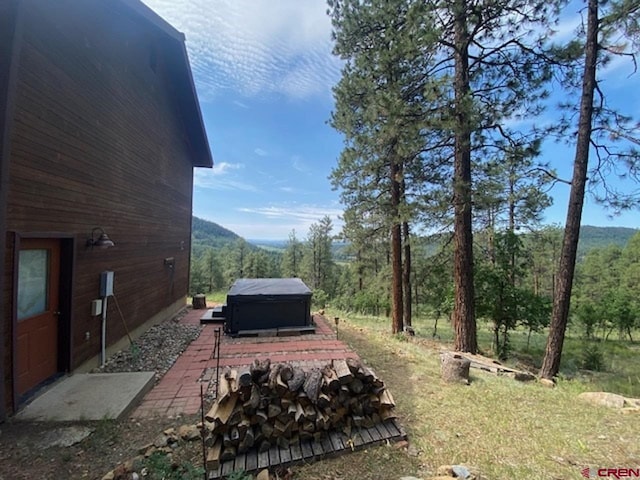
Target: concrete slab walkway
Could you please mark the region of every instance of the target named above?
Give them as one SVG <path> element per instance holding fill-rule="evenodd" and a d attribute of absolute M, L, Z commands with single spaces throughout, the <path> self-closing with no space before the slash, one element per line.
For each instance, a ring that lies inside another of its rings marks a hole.
<path fill-rule="evenodd" d="M 155 416 L 173 416 L 181 414 L 196 414 L 200 407 L 200 390 L 202 385 L 205 391 L 212 386 L 215 381 L 216 360 L 214 356 L 215 332 L 222 325 L 206 324 L 198 338 L 192 342 L 161 380 L 145 397 L 132 416 L 140 418 Z M 289 362 L 303 366 L 321 366 L 333 359 L 358 358 L 357 354 L 344 343 L 336 339 L 336 335 L 324 317 L 315 314 L 316 333 L 297 336 L 281 337 L 268 337 L 234 338 L 222 334 L 220 342 L 220 368 L 227 366 L 238 367 L 251 364 L 255 358 L 270 358 L 274 363 Z M 180 321 L 189 324 L 198 324 L 205 310 L 192 310 Z"/>
<path fill-rule="evenodd" d="M 45 392 L 37 397 L 15 416 L 15 420 L 32 421 L 71 421 L 117 419 L 127 416 L 145 394 L 152 388 L 154 380 L 154 372 L 132 372 L 130 373 L 112 373 L 74 374 L 59 380 L 48 388 Z"/>

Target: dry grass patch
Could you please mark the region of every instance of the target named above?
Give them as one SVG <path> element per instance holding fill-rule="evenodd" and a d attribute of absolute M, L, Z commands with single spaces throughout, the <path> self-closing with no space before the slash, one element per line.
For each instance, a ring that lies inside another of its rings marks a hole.
<path fill-rule="evenodd" d="M 640 414 L 623 415 L 618 411 L 590 406 L 577 400 L 577 394 L 590 388 L 577 380 L 560 382 L 557 388 L 550 390 L 536 383 L 520 383 L 508 378 L 472 371 L 472 385 L 466 386 L 445 384 L 440 380 L 439 349 L 447 347 L 432 341 L 416 340 L 407 341 L 401 336 L 393 337 L 386 333 L 388 325 L 370 318 L 353 316 L 340 323 L 340 338 L 350 344 L 383 379 L 393 393 L 397 403 L 397 411 L 413 445 L 419 452 L 417 458 L 393 447 L 380 447 L 303 467 L 298 471 L 301 479 L 395 479 L 405 475 L 425 477 L 442 464 L 463 464 L 477 468 L 486 479 L 581 479 L 580 470 L 585 467 L 637 467 L 640 463 Z"/>

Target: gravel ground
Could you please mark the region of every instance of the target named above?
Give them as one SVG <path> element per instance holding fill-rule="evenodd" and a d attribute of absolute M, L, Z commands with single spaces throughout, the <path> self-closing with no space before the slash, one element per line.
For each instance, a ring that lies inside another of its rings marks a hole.
<path fill-rule="evenodd" d="M 109 373 L 147 371 L 155 371 L 155 381 L 158 382 L 192 341 L 200 335 L 203 328 L 199 325 L 185 325 L 178 322 L 187 312 L 186 308 L 171 319 L 154 326 L 137 339 L 127 349 L 119 351 L 108 358 L 104 366 L 94 369 L 91 373 Z"/>

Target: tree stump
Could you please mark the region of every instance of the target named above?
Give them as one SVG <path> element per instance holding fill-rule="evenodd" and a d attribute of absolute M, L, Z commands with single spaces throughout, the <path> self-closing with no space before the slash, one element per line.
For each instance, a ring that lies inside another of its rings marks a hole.
<path fill-rule="evenodd" d="M 461 355 L 451 352 L 445 352 L 441 354 L 441 372 L 443 380 L 448 383 L 458 383 L 469 384 L 469 373 L 471 362 Z"/>
<path fill-rule="evenodd" d="M 194 295 L 192 301 L 192 305 L 193 309 L 206 309 L 206 296 L 203 294 L 196 294 L 198 295 Z"/>

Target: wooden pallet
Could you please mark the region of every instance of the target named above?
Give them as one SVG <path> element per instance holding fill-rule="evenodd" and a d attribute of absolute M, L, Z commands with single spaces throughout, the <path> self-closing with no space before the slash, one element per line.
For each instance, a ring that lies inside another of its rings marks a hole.
<path fill-rule="evenodd" d="M 244 454 L 239 455 L 234 459 L 223 462 L 217 470 L 208 472 L 208 478 L 212 480 L 221 478 L 230 474 L 235 471 L 243 471 L 249 473 L 254 473 L 259 470 L 279 466 L 285 466 L 312 462 L 323 458 L 340 455 L 387 442 L 395 442 L 407 439 L 405 431 L 396 419 L 391 419 L 369 428 L 354 429 L 351 438 L 341 432 L 330 432 L 322 441 L 309 440 L 291 445 L 287 448 L 280 448 L 274 445 L 270 450 L 260 453 L 255 448 Z"/>

